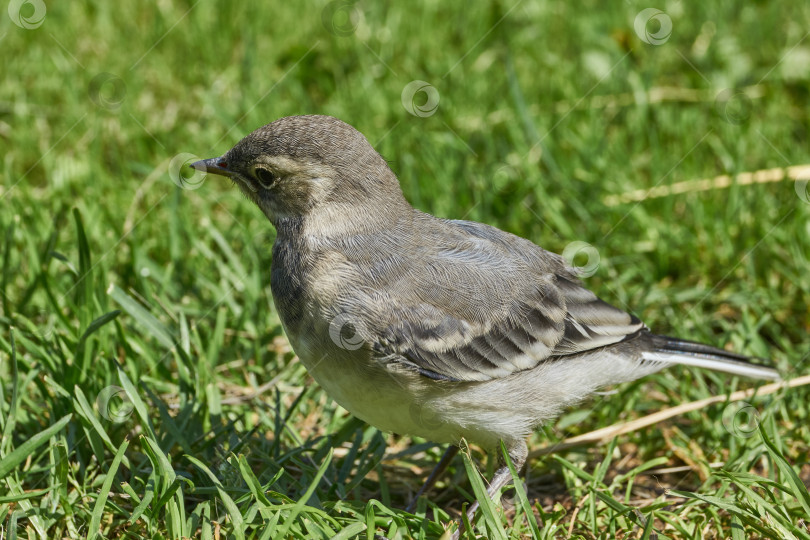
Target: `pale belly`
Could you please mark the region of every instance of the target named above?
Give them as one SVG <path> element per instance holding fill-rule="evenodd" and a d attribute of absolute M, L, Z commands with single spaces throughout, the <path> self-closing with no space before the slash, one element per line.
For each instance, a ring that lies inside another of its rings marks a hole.
<path fill-rule="evenodd" d="M 436 400 L 430 398 L 434 393 L 430 386 L 430 380 L 416 373 L 390 370 L 369 358 L 369 354 L 361 350 L 347 350 L 310 336 L 290 340 L 294 350 L 315 380 L 335 402 L 357 417 L 382 431 L 422 437 L 437 443 L 457 443 L 464 434 L 460 426 L 456 426 L 439 410 L 435 408 Z"/>

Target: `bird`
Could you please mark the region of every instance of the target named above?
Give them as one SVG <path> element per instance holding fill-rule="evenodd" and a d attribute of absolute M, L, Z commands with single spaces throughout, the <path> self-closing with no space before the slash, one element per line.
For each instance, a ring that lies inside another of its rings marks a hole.
<path fill-rule="evenodd" d="M 275 227 L 269 282 L 276 309 L 292 348 L 315 381 L 343 408 L 381 431 L 420 437 L 450 447 L 417 495 L 423 495 L 451 461 L 462 439 L 492 450 L 503 444 L 517 471 L 522 469 L 528 455 L 527 438 L 534 430 L 603 387 L 637 379 L 677 363 L 760 379 L 779 380 L 778 371 L 753 362 L 749 357 L 696 342 L 654 334 L 638 317 L 601 299 L 584 286 L 578 271 L 564 258 L 518 236 L 479 222 L 439 218 L 416 209 L 408 202 L 390 165 L 357 129 L 336 118 L 319 114 L 282 117 L 248 134 L 222 156 L 190 163 L 193 169 L 229 178 Z M 495 472 L 486 493 L 492 498 L 513 479 L 503 463 Z M 467 509 L 471 523 L 478 502 Z"/>

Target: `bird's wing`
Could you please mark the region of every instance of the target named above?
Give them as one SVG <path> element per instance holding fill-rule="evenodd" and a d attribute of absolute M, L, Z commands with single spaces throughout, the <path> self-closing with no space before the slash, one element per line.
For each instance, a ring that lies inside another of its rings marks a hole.
<path fill-rule="evenodd" d="M 395 306 L 396 315 L 385 328 L 380 328 L 374 346 L 378 359 L 410 365 L 426 376 L 438 379 L 470 381 L 490 380 L 531 368 L 548 359 L 570 355 L 610 345 L 629 338 L 646 328 L 641 321 L 629 314 L 604 302 L 582 286 L 561 257 L 545 251 L 528 241 L 488 226 L 469 222 L 443 222 L 462 234 L 422 257 L 421 263 L 425 269 L 418 280 L 410 280 L 391 289 L 388 306 Z"/>

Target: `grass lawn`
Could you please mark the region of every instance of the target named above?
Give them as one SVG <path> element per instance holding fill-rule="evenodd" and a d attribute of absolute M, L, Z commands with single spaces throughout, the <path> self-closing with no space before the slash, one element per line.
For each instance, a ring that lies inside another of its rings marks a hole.
<path fill-rule="evenodd" d="M 441 216 L 486 222 L 568 255 L 600 297 L 640 316 L 652 329 L 770 359 L 789 380 L 810 372 L 810 5 L 806 2 L 574 2 L 490 1 L 455 7 L 432 0 L 395 4 L 348 1 L 264 4 L 179 2 L 53 2 L 12 0 L 0 15 L 0 45 L 4 55 L 0 104 L 0 538 L 416 538 L 438 538 L 483 487 L 497 461 L 471 446 L 412 515 L 403 510 L 444 449 L 425 441 L 384 434 L 350 416 L 315 385 L 286 342 L 268 286 L 274 230 L 260 212 L 223 179 L 177 173 L 190 159 L 219 156 L 250 131 L 281 116 L 314 113 L 335 115 L 361 130 L 397 173 L 406 196 L 417 208 Z M 505 492 L 506 503 L 481 512 L 474 535 L 487 538 L 810 538 L 810 387 L 798 386 L 708 405 L 592 445 L 568 446 L 530 461 L 521 488 Z M 529 447 L 536 450 L 597 429 L 707 398 L 757 387 L 754 381 L 677 367 L 587 401 L 536 432 Z"/>

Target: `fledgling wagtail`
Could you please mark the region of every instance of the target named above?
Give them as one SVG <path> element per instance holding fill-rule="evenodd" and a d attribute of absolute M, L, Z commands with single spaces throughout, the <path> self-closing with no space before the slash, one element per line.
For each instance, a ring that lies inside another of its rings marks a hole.
<path fill-rule="evenodd" d="M 291 346 L 314 378 L 344 408 L 380 430 L 423 437 L 434 442 L 457 444 L 462 438 L 493 449 L 503 440 L 514 465 L 520 470 L 527 456 L 526 437 L 538 426 L 601 387 L 636 379 L 674 363 L 702 367 L 755 378 L 778 379 L 776 371 L 748 362 L 746 357 L 705 345 L 653 334 L 639 319 L 602 301 L 581 284 L 576 271 L 560 256 L 544 250 L 528 240 L 477 222 L 441 219 L 414 209 L 404 197 L 395 175 L 362 134 L 349 125 L 330 116 L 293 116 L 278 120 L 254 131 L 221 157 L 195 162 L 193 168 L 230 178 L 276 227 L 270 282 L 275 303 Z M 509 481 L 510 471 L 504 466 L 496 472 L 489 488 L 490 497 Z"/>

